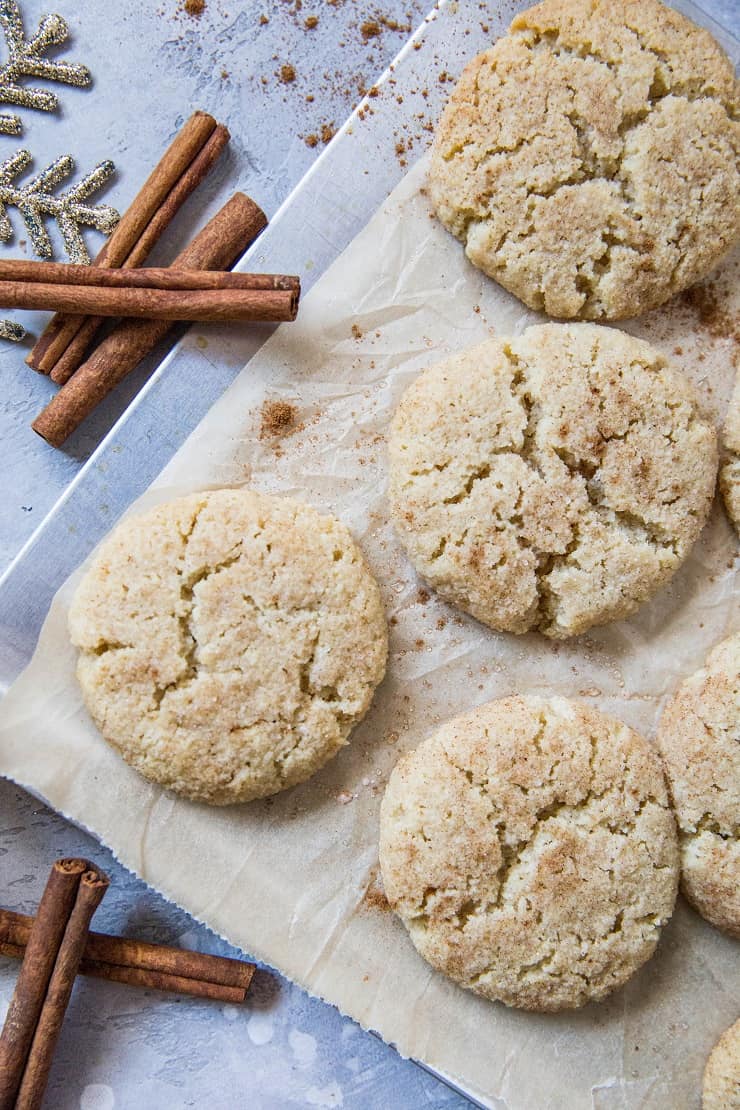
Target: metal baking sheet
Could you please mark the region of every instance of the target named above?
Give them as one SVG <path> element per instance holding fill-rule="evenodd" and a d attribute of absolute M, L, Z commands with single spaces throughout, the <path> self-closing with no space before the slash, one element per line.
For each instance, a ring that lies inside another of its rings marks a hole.
<path fill-rule="evenodd" d="M 477 0 L 442 0 L 376 85 L 378 92 L 363 102 L 279 211 L 258 243 L 245 254 L 236 268 L 301 273 L 306 291 L 349 243 L 431 140 L 430 131 L 448 91 L 446 75 L 453 80 L 470 57 L 505 30 L 514 12 L 525 5 L 508 0 L 490 5 L 483 19 Z M 268 335 L 271 329 L 255 329 L 240 337 L 227 329 L 210 329 L 207 349 L 199 346 L 192 329 L 170 353 L 0 579 L 0 690 L 6 689 L 29 660 L 53 594 L 134 499 L 142 493 Z M 714 32 L 737 63 L 738 44 L 694 5 L 683 2 L 674 5 Z"/>

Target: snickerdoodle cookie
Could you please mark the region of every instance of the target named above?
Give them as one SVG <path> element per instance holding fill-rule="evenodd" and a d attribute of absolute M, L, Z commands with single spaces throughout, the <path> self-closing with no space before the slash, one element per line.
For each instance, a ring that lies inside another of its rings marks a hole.
<path fill-rule="evenodd" d="M 740 95 L 731 62 L 710 34 L 658 0 L 546 0 L 515 17 L 508 34 L 467 65 L 441 118 L 434 143 L 429 179 L 432 203 L 443 224 L 463 242 L 470 261 L 532 307 L 561 318 L 613 319 L 636 315 L 663 303 L 707 274 L 740 235 Z"/>
<path fill-rule="evenodd" d="M 664 759 L 669 786 L 678 823 L 681 854 L 681 888 L 686 897 L 709 922 L 740 938 L 740 632 L 714 647 L 703 667 L 683 682 L 663 713 L 658 732 L 658 742 Z"/>
<path fill-rule="evenodd" d="M 738 372 L 733 393 L 726 413 L 722 436 L 725 457 L 720 472 L 720 485 L 728 515 L 740 533 L 740 372 Z"/>
<path fill-rule="evenodd" d="M 387 631 L 379 590 L 346 526 L 296 501 L 245 490 L 228 489 L 189 495 L 123 521 L 97 551 L 75 595 L 69 619 L 72 641 L 80 650 L 77 673 L 88 709 L 103 735 L 141 775 L 191 799 L 221 805 L 266 796 L 303 781 L 321 767 L 346 743 L 352 727 L 362 718 L 385 671 Z"/>
<path fill-rule="evenodd" d="M 678 874 L 678 842 L 659 760 L 646 741 L 622 723 L 591 708 L 559 698 L 511 697 L 487 704 L 449 722 L 399 762 L 391 775 L 381 808 L 380 860 L 385 891 L 421 955 L 434 967 L 480 995 L 524 1009 L 550 1011 L 581 1006 L 618 988 L 649 958 L 674 907 Z"/>
<path fill-rule="evenodd" d="M 670 578 L 685 558 L 705 521 L 714 491 L 717 463 L 716 432 L 700 415 L 690 383 L 646 343 L 613 329 L 591 324 L 550 324 L 528 328 L 519 338 L 495 338 L 426 369 L 407 390 L 393 419 L 389 447 L 391 509 L 399 536 L 415 568 L 440 594 L 495 629 L 518 633 L 536 629 L 556 639 L 576 635 L 595 625 L 628 616 Z"/>
<path fill-rule="evenodd" d="M 704 1072 L 702 1096 L 702 1110 L 740 1110 L 740 1020 L 738 1020 L 721 1036 L 709 1057 Z"/>

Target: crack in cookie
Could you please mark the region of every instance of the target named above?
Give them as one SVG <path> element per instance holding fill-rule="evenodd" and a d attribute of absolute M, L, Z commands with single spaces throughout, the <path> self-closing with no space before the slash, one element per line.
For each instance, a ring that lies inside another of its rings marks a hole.
<path fill-rule="evenodd" d="M 663 713 L 657 738 L 663 757 L 678 824 L 681 853 L 681 885 L 685 896 L 710 923 L 740 938 L 740 636 L 739 632 L 721 643 L 711 652 L 702 668 L 683 682 Z"/>
<path fill-rule="evenodd" d="M 709 33 L 655 0 L 547 0 L 516 17 L 506 37 L 468 64 L 440 120 L 433 148 L 429 180 L 432 203 L 443 224 L 464 243 L 471 261 L 533 308 L 564 318 L 613 319 L 643 313 L 707 275 L 740 235 L 740 98 L 731 63 Z"/>
<path fill-rule="evenodd" d="M 623 984 L 652 953 L 675 902 L 678 873 L 677 835 L 659 762 L 647 742 L 622 723 L 591 708 L 559 698 L 513 697 L 490 703 L 451 721 L 399 762 L 391 775 L 381 808 L 380 860 L 385 892 L 422 956 L 434 967 L 483 996 L 527 1009 L 559 1011 L 602 997 Z"/>
<path fill-rule="evenodd" d="M 70 610 L 70 631 L 80 653 L 77 673 L 88 709 L 105 738 L 145 777 L 195 800 L 226 804 L 269 795 L 308 778 L 347 742 L 352 727 L 363 717 L 386 667 L 387 635 L 379 590 L 346 527 L 292 500 L 241 490 L 223 490 L 182 498 L 123 522 L 101 546 L 79 587 Z"/>
<path fill-rule="evenodd" d="M 416 569 L 441 595 L 497 630 L 521 633 L 536 629 L 556 639 L 576 635 L 590 627 L 630 615 L 671 577 L 686 557 L 707 516 L 713 495 L 717 461 L 715 430 L 700 416 L 690 384 L 668 366 L 665 357 L 642 341 L 611 329 L 587 324 L 533 326 L 517 339 L 494 339 L 428 368 L 406 391 L 393 419 L 389 441 L 391 510 L 398 534 Z"/>

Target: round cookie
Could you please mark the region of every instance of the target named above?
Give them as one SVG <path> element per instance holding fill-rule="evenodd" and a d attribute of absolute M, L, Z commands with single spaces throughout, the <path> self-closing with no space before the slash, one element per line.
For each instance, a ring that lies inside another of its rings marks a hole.
<path fill-rule="evenodd" d="M 622 723 L 591 708 L 559 698 L 510 697 L 487 704 L 449 722 L 399 762 L 391 775 L 381 807 L 380 861 L 385 892 L 421 955 L 435 968 L 484 997 L 529 1010 L 557 1011 L 602 998 L 625 982 L 650 957 L 675 904 L 678 870 L 676 831 L 659 762 L 647 742 Z"/>
<path fill-rule="evenodd" d="M 614 319 L 636 315 L 659 305 L 708 274 L 740 234 L 740 125 L 737 117 L 740 94 L 731 62 L 711 35 L 657 0 L 546 0 L 515 17 L 508 34 L 467 65 L 441 117 L 432 152 L 429 187 L 432 203 L 443 224 L 464 243 L 468 259 L 531 307 L 561 318 Z"/>
<path fill-rule="evenodd" d="M 496 338 L 434 365 L 419 376 L 403 396 L 391 425 L 389 498 L 398 535 L 416 569 L 441 595 L 497 630 L 520 633 L 536 629 L 556 639 L 576 635 L 595 625 L 627 617 L 673 575 L 688 553 L 708 514 L 715 486 L 717 455 L 715 430 L 700 417 L 691 385 L 646 343 L 611 328 L 588 324 L 550 324 L 531 327 L 516 339 Z"/>
<path fill-rule="evenodd" d="M 681 855 L 681 888 L 688 900 L 710 923 L 740 939 L 740 632 L 721 643 L 709 654 L 704 667 L 685 680 L 665 709 L 660 721 L 657 739 L 663 756 L 669 787 L 678 824 Z"/>
<path fill-rule="evenodd" d="M 228 489 L 189 495 L 123 521 L 101 545 L 77 590 L 68 618 L 72 641 L 80 650 L 77 673 L 88 710 L 107 741 L 144 777 L 194 800 L 221 805 L 267 796 L 307 779 L 345 745 L 352 727 L 363 717 L 386 667 L 387 629 L 379 590 L 346 526 L 296 501 L 245 490 Z"/>
<path fill-rule="evenodd" d="M 737 1020 L 720 1038 L 709 1057 L 704 1072 L 702 1096 L 702 1110 L 740 1110 L 740 1020 Z"/>
<path fill-rule="evenodd" d="M 740 534 L 740 371 L 736 377 L 734 390 L 727 411 L 722 436 L 726 457 L 720 470 L 720 486 L 727 512 L 736 529 Z"/>

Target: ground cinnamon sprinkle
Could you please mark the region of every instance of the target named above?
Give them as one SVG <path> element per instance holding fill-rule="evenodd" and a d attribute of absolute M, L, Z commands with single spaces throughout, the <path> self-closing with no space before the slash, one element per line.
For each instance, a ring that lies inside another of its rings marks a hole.
<path fill-rule="evenodd" d="M 368 886 L 363 896 L 362 903 L 365 907 L 386 911 L 390 909 L 390 906 L 380 881 L 378 874 L 377 868 L 374 867 L 370 872 Z M 398 738 L 396 734 L 395 739 Z"/>
<path fill-rule="evenodd" d="M 276 401 L 266 401 L 263 405 L 261 411 L 261 421 L 260 438 L 264 439 L 281 435 L 290 430 L 294 430 L 297 412 L 294 406 L 287 402 L 275 400 Z"/>
<path fill-rule="evenodd" d="M 297 97 L 296 109 L 304 115 L 296 130 L 296 137 L 316 153 L 319 146 L 328 144 L 336 133 L 334 119 L 327 118 L 339 99 L 339 108 L 356 110 L 360 122 L 376 113 L 375 101 L 382 95 L 379 87 L 368 84 L 366 75 L 341 65 L 339 57 L 322 72 L 315 74 L 284 60 L 286 38 L 282 33 L 284 23 L 304 34 L 310 34 L 328 21 L 341 20 L 335 45 L 340 48 L 351 46 L 350 39 L 356 36 L 364 45 L 365 64 L 377 72 L 386 50 L 391 48 L 390 34 L 407 34 L 411 30 L 412 20 L 426 12 L 425 0 L 409 0 L 404 22 L 392 18 L 377 6 L 339 0 L 325 0 L 323 5 L 297 0 L 283 0 L 283 4 L 255 4 L 254 20 L 261 30 L 264 26 L 268 42 L 275 41 L 275 52 L 271 53 L 271 71 L 253 75 L 262 86 L 280 86 L 282 104 L 290 104 Z M 405 168 L 409 154 L 418 141 L 425 147 L 429 144 L 423 133 L 433 131 L 433 125 L 422 111 L 392 136 L 399 164 Z M 157 10 L 160 15 L 167 14 L 167 9 L 181 25 L 188 19 L 199 20 L 209 7 L 209 0 L 175 0 L 174 11 L 167 4 Z M 178 50 L 190 51 L 197 42 L 192 31 L 178 35 Z M 387 79 L 386 94 L 401 103 L 405 99 L 394 90 L 395 80 L 392 76 Z M 216 72 L 223 81 L 238 80 L 238 73 L 217 67 Z M 427 97 L 427 90 L 412 89 L 410 93 Z M 335 15 L 335 9 L 347 8 L 341 16 Z M 320 106 L 326 97 L 323 113 Z M 368 101 L 357 106 L 367 96 Z M 316 14 L 305 14 L 313 9 Z"/>
<path fill-rule="evenodd" d="M 376 20 L 367 20 L 360 25 L 360 31 L 363 41 L 366 42 L 373 38 L 378 37 L 381 33 L 381 26 Z"/>
<path fill-rule="evenodd" d="M 381 911 L 389 911 L 391 907 L 384 892 L 378 886 L 371 886 L 366 891 L 363 897 L 362 901 L 364 905 Z"/>
<path fill-rule="evenodd" d="M 682 296 L 683 302 L 698 312 L 698 324 L 714 337 L 719 338 L 734 338 L 738 329 L 738 323 L 737 318 L 723 307 L 717 293 L 716 288 L 712 283 L 693 287 L 684 292 Z"/>

